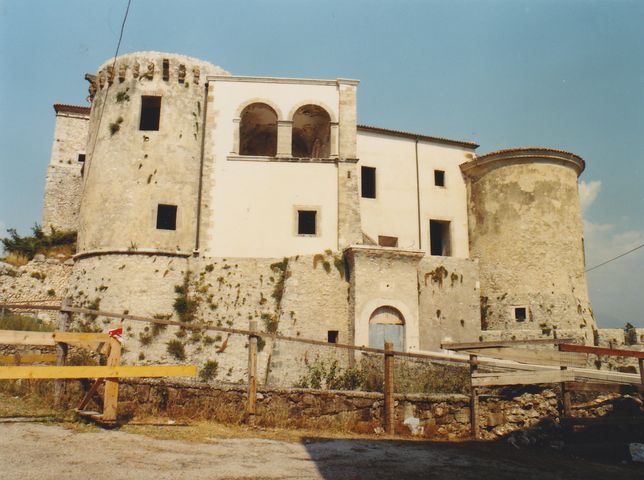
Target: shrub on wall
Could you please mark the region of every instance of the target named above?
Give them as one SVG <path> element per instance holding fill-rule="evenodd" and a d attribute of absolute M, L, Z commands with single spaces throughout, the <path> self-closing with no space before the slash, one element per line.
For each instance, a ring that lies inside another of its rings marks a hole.
<path fill-rule="evenodd" d="M 15 229 L 6 229 L 10 236 L 0 239 L 7 254 L 26 257 L 30 260 L 38 253 L 46 254 L 59 252 L 68 255 L 73 255 L 76 251 L 77 232 L 69 230 L 58 230 L 52 227 L 50 233 L 45 233 L 40 225 L 35 224 L 32 230 L 32 236 L 20 236 Z"/>

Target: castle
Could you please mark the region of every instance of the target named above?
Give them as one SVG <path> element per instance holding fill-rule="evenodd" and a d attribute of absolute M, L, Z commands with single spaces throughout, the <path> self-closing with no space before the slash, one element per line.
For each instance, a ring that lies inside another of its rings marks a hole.
<path fill-rule="evenodd" d="M 250 319 L 258 319 L 264 329 L 294 336 L 381 347 L 385 340 L 406 351 L 439 350 L 441 342 L 566 337 L 592 344 L 595 325 L 587 294 L 582 227 L 577 181 L 585 162 L 575 154 L 548 148 L 516 148 L 477 156 L 475 143 L 356 124 L 358 81 L 235 76 L 207 62 L 174 54 L 142 52 L 123 55 L 102 65 L 96 75 L 88 75 L 90 108 L 56 104 L 56 132 L 46 181 L 43 226 L 79 230 L 78 247 L 68 292 L 77 305 L 99 304 L 105 310 L 167 316 L 246 328 Z M 243 371 L 244 340 L 236 337 L 207 339 L 169 331 L 150 333 L 139 324 L 130 330 L 132 359 L 164 360 L 164 341 L 175 336 L 184 342 L 190 357 L 204 360 L 216 355 L 223 374 L 232 380 Z M 266 377 L 293 378 L 302 362 L 319 351 L 275 342 L 260 353 Z"/>

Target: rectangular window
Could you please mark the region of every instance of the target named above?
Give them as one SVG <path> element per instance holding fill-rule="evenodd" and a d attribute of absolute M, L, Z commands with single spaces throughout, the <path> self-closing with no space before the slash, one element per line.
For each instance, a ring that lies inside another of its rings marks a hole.
<path fill-rule="evenodd" d="M 434 180 L 435 186 L 445 187 L 445 172 L 442 170 L 434 170 Z"/>
<path fill-rule="evenodd" d="M 164 82 L 169 80 L 169 61 L 168 59 L 164 59 L 163 62 L 163 73 L 162 73 Z"/>
<path fill-rule="evenodd" d="M 398 237 L 386 236 L 380 236 L 379 234 L 378 239 L 378 244 L 379 246 L 388 247 L 398 247 Z"/>
<path fill-rule="evenodd" d="M 85 162 L 86 156 L 85 154 L 78 154 L 78 162 Z"/>
<path fill-rule="evenodd" d="M 364 198 L 376 198 L 376 168 L 363 166 L 361 169 L 361 196 Z"/>
<path fill-rule="evenodd" d="M 327 337 L 328 343 L 338 343 L 339 331 L 329 330 L 327 333 Z"/>
<path fill-rule="evenodd" d="M 450 228 L 450 222 L 448 221 L 430 220 L 430 254 L 434 256 L 451 256 Z"/>
<path fill-rule="evenodd" d="M 525 321 L 527 317 L 527 308 L 525 307 L 515 307 L 514 310 L 515 321 L 521 322 Z"/>
<path fill-rule="evenodd" d="M 157 211 L 157 219 L 156 228 L 166 230 L 176 230 L 176 226 L 177 206 L 175 205 L 159 204 Z"/>
<path fill-rule="evenodd" d="M 161 98 L 160 96 L 141 96 L 141 103 L 140 130 L 145 131 L 158 131 L 159 129 L 160 118 Z"/>
<path fill-rule="evenodd" d="M 317 217 L 317 211 L 313 210 L 298 210 L 298 219 L 297 231 L 298 235 L 316 235 L 317 233 L 316 223 Z"/>

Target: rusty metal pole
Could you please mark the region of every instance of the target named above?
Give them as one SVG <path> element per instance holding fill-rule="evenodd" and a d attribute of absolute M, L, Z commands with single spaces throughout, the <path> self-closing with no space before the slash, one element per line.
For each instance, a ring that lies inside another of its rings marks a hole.
<path fill-rule="evenodd" d="M 250 334 L 249 339 L 248 374 L 248 402 L 247 406 L 248 422 L 251 426 L 255 424 L 256 414 L 257 381 L 257 336 Z M 249 325 L 249 330 L 253 332 L 257 331 L 257 320 L 250 320 Z"/>
<path fill-rule="evenodd" d="M 58 331 L 67 331 L 71 322 L 71 313 L 64 309 L 71 307 L 72 303 L 70 298 L 64 298 L 61 304 L 61 309 L 58 315 L 58 322 L 57 327 Z M 56 365 L 59 366 L 64 366 L 67 361 L 68 345 L 63 343 L 56 343 L 57 358 Z M 65 381 L 63 380 L 56 380 L 54 384 L 54 403 L 56 406 L 60 406 L 62 401 L 62 397 Z"/>
<path fill-rule="evenodd" d="M 395 412 L 394 389 L 394 353 L 385 353 L 384 358 L 384 411 L 385 415 L 384 422 L 384 429 L 389 434 L 395 434 Z M 393 351 L 393 344 L 390 342 L 385 342 L 384 349 L 388 352 Z"/>

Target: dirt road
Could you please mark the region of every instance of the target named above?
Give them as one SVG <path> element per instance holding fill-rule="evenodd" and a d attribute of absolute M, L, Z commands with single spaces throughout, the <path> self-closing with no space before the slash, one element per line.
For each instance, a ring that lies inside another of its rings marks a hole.
<path fill-rule="evenodd" d="M 0 424 L 0 477 L 6 480 L 34 480 L 91 478 L 98 480 L 136 479 L 141 480 L 188 479 L 373 479 L 508 479 L 641 478 L 642 471 L 630 466 L 611 466 L 595 465 L 554 454 L 520 451 L 506 445 L 450 444 L 352 439 L 317 439 L 289 442 L 251 438 L 222 439 L 212 438 L 206 443 L 194 443 L 172 440 L 159 440 L 144 436 L 116 431 L 76 432 L 57 426 L 21 422 Z"/>

